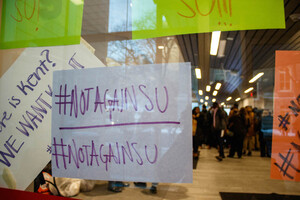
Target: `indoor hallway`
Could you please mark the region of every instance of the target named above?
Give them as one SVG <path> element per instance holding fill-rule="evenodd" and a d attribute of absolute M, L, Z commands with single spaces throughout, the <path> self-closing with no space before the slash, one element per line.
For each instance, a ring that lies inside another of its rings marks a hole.
<path fill-rule="evenodd" d="M 121 193 L 114 193 L 107 190 L 107 181 L 98 181 L 96 186 L 91 192 L 81 193 L 77 196 L 73 198 L 92 200 L 101 199 L 126 199 L 130 200 L 151 199 L 184 199 L 207 200 L 222 200 L 220 192 L 233 193 L 258 193 L 269 194 L 274 193 L 284 195 L 300 195 L 300 182 L 274 180 L 270 179 L 270 158 L 264 157 L 260 157 L 258 151 L 254 151 L 252 157 L 246 156 L 241 159 L 235 158 L 226 158 L 221 162 L 217 161 L 215 157 L 217 154 L 217 149 L 201 149 L 200 157 L 197 163 L 196 169 L 193 170 L 193 184 L 171 184 L 163 183 L 158 185 L 158 190 L 157 194 L 152 194 L 148 191 L 152 183 L 147 183 L 148 189 L 135 188 L 132 182 L 129 187 L 124 189 Z M 228 155 L 228 149 L 225 149 L 225 155 Z M 229 199 L 235 200 L 231 196 Z"/>

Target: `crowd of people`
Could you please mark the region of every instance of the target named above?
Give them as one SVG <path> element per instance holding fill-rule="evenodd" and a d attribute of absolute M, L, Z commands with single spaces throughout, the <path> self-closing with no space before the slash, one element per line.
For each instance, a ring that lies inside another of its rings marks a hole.
<path fill-rule="evenodd" d="M 206 147 L 209 149 L 212 148 L 217 148 L 219 153 L 216 157 L 217 160 L 222 161 L 225 157 L 224 152 L 224 148 L 229 148 L 229 154 L 226 156 L 233 158 L 236 152 L 239 159 L 244 155 L 251 156 L 253 150 L 260 150 L 260 156 L 262 157 L 271 156 L 271 146 L 272 126 L 273 118 L 271 112 L 263 112 L 263 110 L 249 106 L 238 108 L 238 103 L 234 104 L 230 110 L 229 114 L 223 109 L 225 108 L 221 106 L 215 101 L 212 106 L 207 110 L 205 105 L 203 105 L 201 112 L 199 107 L 195 107 L 192 112 L 193 120 L 193 158 L 198 160 L 200 152 L 199 149 Z"/>

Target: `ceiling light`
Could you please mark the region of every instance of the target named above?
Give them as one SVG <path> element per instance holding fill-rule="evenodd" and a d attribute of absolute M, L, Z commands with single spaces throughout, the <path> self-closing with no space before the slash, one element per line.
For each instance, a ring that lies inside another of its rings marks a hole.
<path fill-rule="evenodd" d="M 242 99 L 239 97 L 234 100 L 237 102 L 241 100 Z"/>
<path fill-rule="evenodd" d="M 228 41 L 224 40 L 221 40 L 220 43 L 219 47 L 218 56 L 216 57 L 220 58 L 225 56 L 225 52 L 226 42 Z"/>
<path fill-rule="evenodd" d="M 201 90 L 198 91 L 199 95 L 203 95 L 203 91 Z"/>
<path fill-rule="evenodd" d="M 209 100 L 209 96 L 205 96 L 205 100 Z"/>
<path fill-rule="evenodd" d="M 201 79 L 202 78 L 201 75 L 201 69 L 199 68 L 195 68 L 195 72 L 196 76 L 197 79 Z"/>
<path fill-rule="evenodd" d="M 244 91 L 244 93 L 248 93 L 254 89 L 255 88 L 252 87 L 248 88 L 248 89 Z"/>
<path fill-rule="evenodd" d="M 164 49 L 164 46 L 158 46 L 158 49 L 162 49 L 160 50 Z"/>
<path fill-rule="evenodd" d="M 214 98 L 213 97 L 212 102 L 216 102 L 216 99 Z"/>
<path fill-rule="evenodd" d="M 211 88 L 211 86 L 209 85 L 206 86 L 206 91 L 209 92 L 210 92 Z"/>
<path fill-rule="evenodd" d="M 208 102 L 203 103 L 205 104 L 206 107 L 208 104 Z"/>
<path fill-rule="evenodd" d="M 265 74 L 262 72 L 259 73 L 250 80 L 249 83 L 253 83 L 254 82 L 262 76 Z"/>
<path fill-rule="evenodd" d="M 216 90 L 219 90 L 221 88 L 222 84 L 221 83 L 217 83 L 215 87 Z"/>
<path fill-rule="evenodd" d="M 215 31 L 213 32 L 212 33 L 211 44 L 210 51 L 210 55 L 215 55 L 213 56 L 217 55 L 219 44 L 220 39 L 221 31 Z"/>
<path fill-rule="evenodd" d="M 223 102 L 219 105 L 224 106 L 226 104 Z"/>
<path fill-rule="evenodd" d="M 233 98 L 231 97 L 229 97 L 225 100 L 228 101 L 229 101 Z"/>
<path fill-rule="evenodd" d="M 212 94 L 214 96 L 216 96 L 218 92 L 218 91 L 215 90 Z"/>
<path fill-rule="evenodd" d="M 203 103 L 205 101 L 202 99 L 200 99 L 200 102 Z"/>

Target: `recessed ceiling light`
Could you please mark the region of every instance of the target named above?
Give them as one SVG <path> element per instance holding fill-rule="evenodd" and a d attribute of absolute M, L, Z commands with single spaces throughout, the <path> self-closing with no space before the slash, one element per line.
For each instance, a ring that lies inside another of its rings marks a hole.
<path fill-rule="evenodd" d="M 213 56 L 217 55 L 219 44 L 221 33 L 221 31 L 213 31 L 212 33 L 211 44 L 210 51 L 210 55 L 215 55 Z"/>
<path fill-rule="evenodd" d="M 221 83 L 217 83 L 215 87 L 216 90 L 219 90 L 221 88 L 222 84 Z"/>
<path fill-rule="evenodd" d="M 262 76 L 265 74 L 262 72 L 259 73 L 250 80 L 249 83 L 253 83 L 254 82 Z"/>
<path fill-rule="evenodd" d="M 197 79 L 201 79 L 202 78 L 201 73 L 201 69 L 199 68 L 195 68 L 195 72 L 196 76 Z"/>
<path fill-rule="evenodd" d="M 255 88 L 252 87 L 248 88 L 248 89 L 244 91 L 244 93 L 248 93 L 254 89 Z"/>
<path fill-rule="evenodd" d="M 229 97 L 225 100 L 228 101 L 229 101 L 233 98 L 231 97 Z"/>
<path fill-rule="evenodd" d="M 210 92 L 211 88 L 211 86 L 209 85 L 206 86 L 206 91 L 209 92 Z"/>

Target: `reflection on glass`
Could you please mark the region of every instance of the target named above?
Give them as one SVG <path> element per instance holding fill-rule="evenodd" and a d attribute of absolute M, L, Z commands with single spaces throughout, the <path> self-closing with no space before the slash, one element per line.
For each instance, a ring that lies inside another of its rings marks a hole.
<path fill-rule="evenodd" d="M 145 64 L 151 64 L 155 62 L 156 57 L 156 43 L 155 39 L 147 39 L 145 40 L 134 40 L 130 41 L 126 40 L 122 41 L 113 41 L 108 43 L 108 53 L 107 57 L 113 61 L 117 63 L 122 66 L 128 65 Z"/>
<path fill-rule="evenodd" d="M 183 62 L 180 56 L 180 50 L 177 43 L 176 39 L 173 37 L 166 37 L 164 38 L 158 38 L 138 40 L 130 40 L 112 41 L 108 42 L 107 52 L 107 56 L 106 61 L 108 66 L 123 66 L 144 64 L 163 63 Z M 160 45 L 164 49 L 159 49 Z"/>
<path fill-rule="evenodd" d="M 131 31 L 131 9 L 132 7 L 130 6 L 131 0 L 126 0 L 122 1 L 116 0 L 109 0 L 109 21 L 108 32 L 120 32 Z"/>

